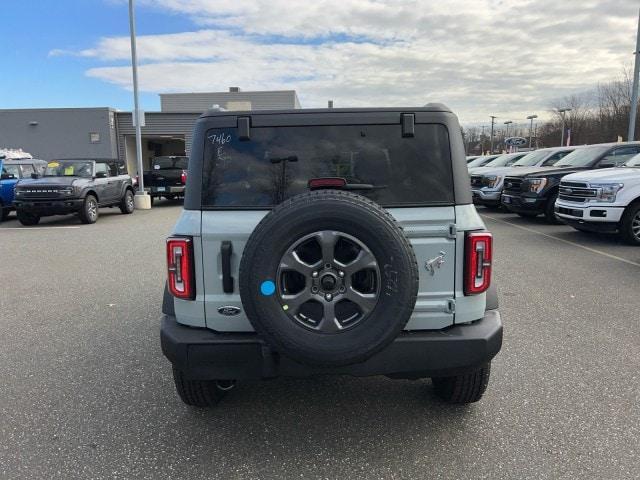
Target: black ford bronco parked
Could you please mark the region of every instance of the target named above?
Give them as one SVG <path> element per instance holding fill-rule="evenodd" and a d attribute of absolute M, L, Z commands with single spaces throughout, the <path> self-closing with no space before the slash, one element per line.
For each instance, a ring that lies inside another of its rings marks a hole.
<path fill-rule="evenodd" d="M 132 178 L 127 174 L 123 163 L 116 160 L 77 159 L 54 160 L 48 163 L 42 178 L 20 181 L 16 186 L 14 203 L 19 221 L 24 225 L 36 225 L 42 216 L 60 215 L 77 213 L 81 221 L 88 224 L 97 222 L 100 207 L 119 207 L 122 213 L 129 214 L 134 210 Z"/>
<path fill-rule="evenodd" d="M 321 374 L 384 375 L 394 378 L 432 378 L 436 393 L 449 402 L 466 403 L 479 400 L 487 387 L 491 361 L 501 348 L 502 328 L 495 290 L 491 285 L 492 239 L 472 203 L 462 139 L 457 118 L 444 105 L 432 104 L 420 109 L 347 109 L 250 112 L 207 112 L 196 122 L 184 209 L 167 244 L 168 276 L 163 305 L 160 345 L 172 364 L 176 390 L 185 404 L 211 406 L 238 380 Z"/>

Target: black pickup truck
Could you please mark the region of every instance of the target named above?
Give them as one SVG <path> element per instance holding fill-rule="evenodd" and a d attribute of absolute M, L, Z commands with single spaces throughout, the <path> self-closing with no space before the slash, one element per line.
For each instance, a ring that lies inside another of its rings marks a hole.
<path fill-rule="evenodd" d="M 42 177 L 38 178 L 20 180 L 16 186 L 14 204 L 18 219 L 24 225 L 36 225 L 42 216 L 61 215 L 77 213 L 83 223 L 95 223 L 99 215 L 99 207 L 119 207 L 122 213 L 129 214 L 134 211 L 134 197 L 131 177 L 127 173 L 123 162 L 110 159 L 66 159 L 49 161 Z"/>
<path fill-rule="evenodd" d="M 152 201 L 156 198 L 164 197 L 168 199 L 182 198 L 184 196 L 186 180 L 186 174 L 188 166 L 188 157 L 184 156 L 159 156 L 152 159 L 151 170 L 143 172 L 144 186 L 145 190 L 150 196 Z"/>

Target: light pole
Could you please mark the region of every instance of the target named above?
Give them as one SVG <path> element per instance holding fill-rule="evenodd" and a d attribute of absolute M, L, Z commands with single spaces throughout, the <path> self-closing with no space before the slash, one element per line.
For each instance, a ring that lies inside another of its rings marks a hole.
<path fill-rule="evenodd" d="M 638 87 L 640 67 L 640 63 L 639 59 L 640 53 L 640 12 L 639 15 L 636 49 L 634 53 L 635 57 L 633 86 L 628 133 L 628 141 L 633 141 L 635 134 L 635 127 L 638 102 Z"/>
<path fill-rule="evenodd" d="M 490 150 L 489 154 L 491 155 L 493 153 L 494 141 L 494 127 L 496 116 L 490 116 L 491 120 L 490 140 Z"/>
<path fill-rule="evenodd" d="M 529 139 L 529 147 L 531 150 L 532 146 L 532 138 L 533 124 L 533 120 L 539 116 L 535 115 L 536 114 L 525 117 L 530 120 Z"/>
<path fill-rule="evenodd" d="M 565 108 L 563 109 L 558 109 L 558 113 L 561 115 L 562 121 L 562 126 L 561 141 L 560 146 L 563 146 L 564 142 L 565 124 L 565 112 L 571 111 L 573 109 L 569 108 Z"/>
<path fill-rule="evenodd" d="M 134 107 L 134 113 L 136 145 L 138 176 L 138 190 L 134 198 L 134 204 L 136 209 L 151 209 L 151 200 L 144 190 L 142 154 L 141 127 L 141 122 L 138 95 L 138 82 L 137 59 L 136 44 L 135 21 L 134 0 L 129 0 L 129 16 L 131 43 L 132 71 L 133 75 Z"/>
<path fill-rule="evenodd" d="M 509 136 L 509 125 L 512 123 L 514 123 L 510 120 L 506 121 L 504 123 L 505 127 L 506 125 L 506 130 L 504 136 L 505 148 L 506 146 L 506 141 Z M 511 148 L 507 148 L 507 151 L 511 150 L 509 149 Z"/>

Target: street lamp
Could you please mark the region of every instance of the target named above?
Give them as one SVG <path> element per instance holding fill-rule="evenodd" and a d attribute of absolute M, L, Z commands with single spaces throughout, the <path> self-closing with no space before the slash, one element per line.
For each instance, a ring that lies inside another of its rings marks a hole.
<path fill-rule="evenodd" d="M 509 139 L 509 125 L 512 123 L 514 123 L 510 120 L 504 122 L 505 126 L 506 126 L 506 130 L 504 135 L 504 139 L 505 145 L 506 147 L 506 141 L 508 137 Z M 509 153 L 511 149 L 511 148 L 510 147 L 506 149 Z"/>
<path fill-rule="evenodd" d="M 134 105 L 134 110 L 136 146 L 138 174 L 138 191 L 134 197 L 134 204 L 136 209 L 151 209 L 151 204 L 150 198 L 146 193 L 144 189 L 142 153 L 141 128 L 141 122 L 138 95 L 138 76 L 137 63 L 136 40 L 135 23 L 134 0 L 129 0 L 129 16 L 131 43 L 132 71 L 133 75 Z"/>
<path fill-rule="evenodd" d="M 572 110 L 571 108 L 564 108 L 562 109 L 558 109 L 558 113 L 561 115 L 562 121 L 562 125 L 561 142 L 560 146 L 563 146 L 564 142 L 565 124 L 565 112 L 568 112 Z"/>
<path fill-rule="evenodd" d="M 496 116 L 490 116 L 491 120 L 490 140 L 490 148 L 489 155 L 493 154 L 494 144 L 494 127 Z"/>
<path fill-rule="evenodd" d="M 505 138 L 508 138 L 509 130 L 509 125 L 514 122 L 510 120 L 506 121 L 503 123 L 506 125 L 506 129 Z"/>
<path fill-rule="evenodd" d="M 531 150 L 532 146 L 532 138 L 533 124 L 533 120 L 536 118 L 538 118 L 538 116 L 534 114 L 534 115 L 527 116 L 526 118 L 530 120 L 529 139 L 529 147 Z"/>

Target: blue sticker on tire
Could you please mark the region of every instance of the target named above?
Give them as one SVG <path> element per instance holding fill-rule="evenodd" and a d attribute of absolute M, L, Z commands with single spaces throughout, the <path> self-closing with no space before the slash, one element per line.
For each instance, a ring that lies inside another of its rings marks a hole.
<path fill-rule="evenodd" d="M 262 294 L 262 295 L 269 296 L 274 294 L 275 290 L 275 284 L 274 282 L 270 280 L 265 280 L 260 286 L 260 290 Z"/>

